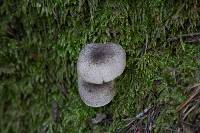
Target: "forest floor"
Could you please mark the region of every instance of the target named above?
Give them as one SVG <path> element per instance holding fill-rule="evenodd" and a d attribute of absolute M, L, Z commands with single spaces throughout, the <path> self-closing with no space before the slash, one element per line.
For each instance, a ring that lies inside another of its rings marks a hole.
<path fill-rule="evenodd" d="M 67 132 L 71 133 L 96 132 L 154 132 L 200 132 L 200 112 L 200 91 L 199 87 L 200 75 L 199 69 L 200 65 L 200 2 L 197 0 L 154 0 L 150 1 L 140 0 L 121 0 L 117 1 L 111 0 L 44 0 L 40 1 L 20 0 L 0 0 L 0 132 L 3 133 L 33 133 L 37 132 L 42 133 L 58 133 Z M 81 100 L 77 88 L 77 81 L 76 64 L 79 52 L 84 45 L 93 42 L 100 43 L 113 42 L 119 44 L 125 49 L 127 56 L 127 63 L 125 71 L 120 77 L 116 79 L 116 85 L 117 93 L 112 102 L 105 106 L 100 108 L 94 108 L 86 106 Z"/>

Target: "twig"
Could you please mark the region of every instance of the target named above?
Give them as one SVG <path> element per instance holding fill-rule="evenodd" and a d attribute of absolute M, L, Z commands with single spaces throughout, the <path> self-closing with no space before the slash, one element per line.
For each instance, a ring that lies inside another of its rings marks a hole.
<path fill-rule="evenodd" d="M 51 106 L 52 113 L 52 117 L 54 122 L 57 123 L 59 122 L 60 118 L 60 113 L 58 103 L 56 101 L 52 101 L 52 108 Z"/>
<path fill-rule="evenodd" d="M 197 106 L 198 105 L 193 105 L 186 113 L 183 118 L 184 121 L 185 119 L 191 111 L 193 111 Z"/>
<path fill-rule="evenodd" d="M 177 132 L 177 130 L 167 127 L 165 129 L 170 131 L 173 132 Z"/>
<path fill-rule="evenodd" d="M 184 37 L 190 37 L 199 36 L 199 37 L 198 41 L 200 38 L 200 33 L 198 32 L 196 33 L 191 33 L 179 35 L 176 37 L 172 37 L 167 39 L 167 41 L 174 41 L 179 40 Z"/>
<path fill-rule="evenodd" d="M 144 54 L 146 54 L 146 51 L 148 47 L 148 34 L 146 34 L 146 40 L 145 45 Z"/>
<path fill-rule="evenodd" d="M 200 87 L 198 87 L 194 93 L 184 102 L 179 106 L 178 107 L 176 110 L 177 110 L 177 112 L 181 111 L 195 96 L 200 93 Z"/>
<path fill-rule="evenodd" d="M 200 86 L 200 83 L 196 83 L 196 84 L 186 89 L 188 91 L 192 91 L 199 86 Z"/>
<path fill-rule="evenodd" d="M 144 109 L 141 113 L 137 114 L 134 118 L 123 119 L 126 121 L 129 121 L 124 127 L 121 131 L 127 132 L 127 133 L 131 132 L 135 131 L 133 132 L 138 132 L 142 131 L 141 132 L 145 131 L 146 133 L 150 133 L 152 132 L 155 125 L 154 126 L 154 122 L 157 116 L 159 115 L 161 107 L 164 104 L 158 104 L 160 105 L 155 105 L 151 107 Z M 145 119 L 147 119 L 147 122 L 145 122 Z"/>
<path fill-rule="evenodd" d="M 189 106 L 186 106 L 183 110 L 182 112 L 184 115 L 191 106 L 187 105 Z"/>
<path fill-rule="evenodd" d="M 198 126 L 196 125 L 194 125 L 190 123 L 183 121 L 182 120 L 183 124 L 184 124 L 188 125 L 194 128 Z"/>
<path fill-rule="evenodd" d="M 152 107 L 148 108 L 145 109 L 134 117 L 135 118 L 128 118 L 123 120 L 126 121 L 132 121 L 133 123 L 133 121 L 142 117 L 145 117 L 143 116 L 147 114 L 147 113 Z"/>
<path fill-rule="evenodd" d="M 67 96 L 67 91 L 64 86 L 64 83 L 62 81 L 58 83 L 58 87 L 62 95 L 66 98 Z"/>

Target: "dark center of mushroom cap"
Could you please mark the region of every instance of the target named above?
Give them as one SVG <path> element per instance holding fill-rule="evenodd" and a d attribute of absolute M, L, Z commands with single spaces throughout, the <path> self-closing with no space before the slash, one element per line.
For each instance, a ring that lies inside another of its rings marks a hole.
<path fill-rule="evenodd" d="M 105 63 L 108 59 L 112 58 L 115 54 L 113 48 L 113 46 L 109 44 L 105 44 L 107 45 L 97 45 L 93 47 L 92 47 L 90 55 L 91 62 L 95 64 L 100 64 Z"/>

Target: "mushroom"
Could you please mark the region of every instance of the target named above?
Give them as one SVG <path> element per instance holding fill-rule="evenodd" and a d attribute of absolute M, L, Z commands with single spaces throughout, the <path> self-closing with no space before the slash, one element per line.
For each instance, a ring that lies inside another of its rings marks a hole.
<path fill-rule="evenodd" d="M 101 84 L 94 84 L 86 82 L 79 77 L 78 80 L 78 88 L 79 94 L 83 102 L 87 105 L 93 107 L 100 107 L 105 105 L 109 103 L 113 98 L 115 94 L 114 83 L 113 81 Z"/>
<path fill-rule="evenodd" d="M 79 56 L 77 66 L 78 75 L 85 81 L 89 83 L 100 84 L 114 80 L 117 77 L 122 74 L 126 64 L 126 54 L 123 48 L 119 45 L 112 43 L 104 44 L 94 43 L 90 43 L 92 44 L 87 44 L 80 53 Z"/>

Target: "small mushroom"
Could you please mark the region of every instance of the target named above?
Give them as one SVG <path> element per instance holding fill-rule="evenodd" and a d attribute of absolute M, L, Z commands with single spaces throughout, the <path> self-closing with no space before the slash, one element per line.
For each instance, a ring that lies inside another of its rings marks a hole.
<path fill-rule="evenodd" d="M 90 43 L 92 44 L 87 44 L 80 53 L 78 60 L 77 67 L 78 75 L 81 76 L 82 79 L 87 82 L 97 84 L 101 84 L 105 82 L 108 82 L 113 80 L 117 77 L 122 74 L 125 68 L 126 62 L 126 54 L 123 48 L 119 45 L 112 43 L 105 44 L 101 44 L 97 43 L 98 44 Z"/>
<path fill-rule="evenodd" d="M 113 98 L 115 94 L 114 83 L 113 81 L 101 84 L 94 84 L 86 82 L 79 77 L 78 82 L 79 93 L 82 100 L 86 105 L 93 107 L 100 107 L 105 105 L 109 103 Z"/>

